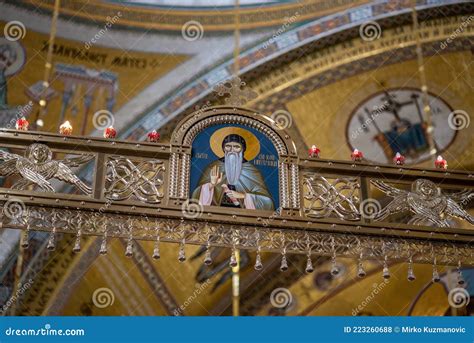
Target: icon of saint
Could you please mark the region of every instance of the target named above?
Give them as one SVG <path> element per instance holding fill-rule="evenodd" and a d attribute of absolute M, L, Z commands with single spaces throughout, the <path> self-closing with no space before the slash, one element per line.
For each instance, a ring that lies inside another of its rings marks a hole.
<path fill-rule="evenodd" d="M 245 140 L 242 136 L 233 133 L 226 136 L 222 142 L 223 157 L 211 163 L 203 173 L 197 187 L 192 194 L 192 198 L 198 199 L 201 204 L 205 206 L 219 206 L 239 208 L 269 210 L 274 210 L 274 204 L 261 173 L 255 166 L 244 158 L 245 152 L 247 148 L 247 144 Z"/>

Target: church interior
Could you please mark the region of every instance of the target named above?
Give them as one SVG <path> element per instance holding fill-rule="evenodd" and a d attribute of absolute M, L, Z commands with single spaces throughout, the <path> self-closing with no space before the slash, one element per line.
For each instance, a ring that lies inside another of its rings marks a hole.
<path fill-rule="evenodd" d="M 465 0 L 104 0 L 0 0 L 0 220 L 0 315 L 9 316 L 474 316 L 474 122 L 474 2 Z"/>

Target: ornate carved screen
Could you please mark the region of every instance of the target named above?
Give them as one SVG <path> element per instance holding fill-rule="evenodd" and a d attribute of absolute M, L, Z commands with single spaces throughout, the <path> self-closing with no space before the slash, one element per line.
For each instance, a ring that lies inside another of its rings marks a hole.
<path fill-rule="evenodd" d="M 27 245 L 29 230 L 50 231 L 49 247 L 53 250 L 55 234 L 61 232 L 78 236 L 74 250 L 80 250 L 81 235 L 95 235 L 103 238 L 101 252 L 106 252 L 108 239 L 119 237 L 128 239 L 127 255 L 132 253 L 131 246 L 135 240 L 151 240 L 156 242 L 154 256 L 159 257 L 159 241 L 180 243 L 179 256 L 184 261 L 184 244 L 193 244 L 282 253 L 286 261 L 286 254 L 327 255 L 335 259 L 340 256 L 361 259 L 376 259 L 386 264 L 391 261 L 401 261 L 450 265 L 474 265 L 473 218 L 466 209 L 474 194 L 474 173 L 371 164 L 363 162 L 337 161 L 298 156 L 296 147 L 289 134 L 268 117 L 243 108 L 220 106 L 198 111 L 190 115 L 177 126 L 170 144 L 127 142 L 123 141 L 8 130 L 0 130 L 1 158 L 0 170 L 3 180 L 0 196 L 2 211 L 2 228 L 24 229 L 23 244 Z"/>

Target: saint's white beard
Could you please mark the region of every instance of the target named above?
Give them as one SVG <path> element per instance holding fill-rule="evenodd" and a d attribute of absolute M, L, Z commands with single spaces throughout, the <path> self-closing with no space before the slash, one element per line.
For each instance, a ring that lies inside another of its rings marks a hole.
<path fill-rule="evenodd" d="M 239 179 L 241 173 L 243 157 L 242 150 L 240 153 L 232 152 L 225 152 L 225 172 L 227 180 L 230 185 L 236 185 Z"/>

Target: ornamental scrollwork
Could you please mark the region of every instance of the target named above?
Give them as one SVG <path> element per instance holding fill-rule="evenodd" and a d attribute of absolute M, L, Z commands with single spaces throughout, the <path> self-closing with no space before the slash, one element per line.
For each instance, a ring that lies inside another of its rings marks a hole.
<path fill-rule="evenodd" d="M 223 223 L 185 222 L 180 219 L 164 218 L 148 218 L 144 216 L 129 216 L 96 212 L 91 215 L 90 211 L 81 211 L 29 206 L 22 213 L 20 220 L 15 220 L 7 216 L 1 216 L 0 221 L 4 227 L 19 228 L 24 225 L 30 230 L 50 231 L 50 235 L 64 233 L 100 236 L 107 239 L 129 237 L 129 241 L 134 240 L 145 240 L 157 242 L 174 242 L 182 245 L 187 244 L 215 247 L 223 247 L 274 252 L 285 254 L 298 254 L 339 257 L 345 257 L 393 261 L 406 261 L 412 257 L 414 263 L 431 263 L 435 257 L 439 264 L 456 265 L 460 262 L 464 265 L 472 265 L 472 244 L 437 241 L 430 242 L 424 240 L 392 237 L 382 238 L 377 236 L 363 235 L 357 236 L 344 233 L 297 230 L 283 230 L 269 226 L 257 228 L 244 226 L 240 227 Z"/>
<path fill-rule="evenodd" d="M 303 178 L 303 186 L 305 203 L 304 210 L 308 217 L 319 218 L 337 217 L 346 220 L 360 220 L 359 207 L 356 205 L 359 201 L 359 193 L 360 185 L 357 178 L 337 178 L 333 180 L 329 180 L 322 176 L 314 174 L 306 174 Z"/>
<path fill-rule="evenodd" d="M 165 166 L 163 161 L 159 160 L 147 160 L 136 162 L 121 156 L 111 156 L 107 163 L 107 169 L 105 193 L 105 197 L 109 200 L 118 201 L 130 199 L 134 197 L 140 201 L 147 203 L 159 203 L 163 195 L 163 187 Z"/>

